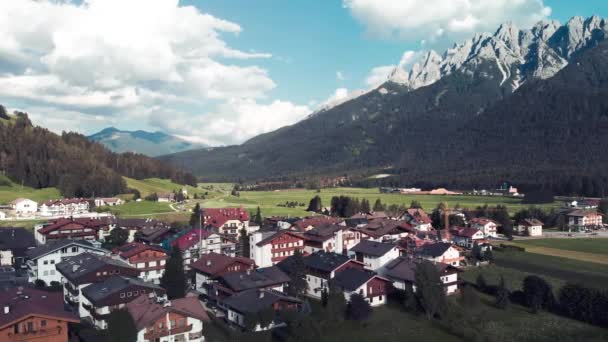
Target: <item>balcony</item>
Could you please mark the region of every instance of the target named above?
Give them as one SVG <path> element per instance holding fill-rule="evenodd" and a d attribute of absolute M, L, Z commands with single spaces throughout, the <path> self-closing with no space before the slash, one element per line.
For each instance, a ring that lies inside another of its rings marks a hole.
<path fill-rule="evenodd" d="M 49 339 L 50 340 L 53 336 L 60 335 L 63 329 L 59 326 L 55 327 L 47 327 L 47 328 L 29 332 L 15 333 L 11 332 L 7 334 L 8 340 L 7 342 L 22 342 L 31 340 L 40 341 Z"/>
<path fill-rule="evenodd" d="M 144 339 L 149 340 L 153 340 L 167 336 L 170 336 L 187 332 L 192 331 L 193 325 L 191 324 L 183 327 L 178 327 L 171 329 L 166 329 L 166 328 L 159 330 L 155 330 L 144 334 Z"/>
<path fill-rule="evenodd" d="M 189 338 L 190 340 L 197 339 L 201 338 L 203 336 L 203 332 L 202 330 L 200 331 L 195 333 L 191 333 L 189 334 Z"/>

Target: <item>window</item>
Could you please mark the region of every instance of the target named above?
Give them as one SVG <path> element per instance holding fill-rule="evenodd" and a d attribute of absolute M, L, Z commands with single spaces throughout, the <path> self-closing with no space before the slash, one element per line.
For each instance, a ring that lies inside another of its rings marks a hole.
<path fill-rule="evenodd" d="M 54 270 L 50 270 L 50 275 L 55 275 L 56 271 Z"/>
<path fill-rule="evenodd" d="M 49 271 L 45 270 L 43 273 L 43 276 L 48 276 L 49 275 Z"/>
<path fill-rule="evenodd" d="M 46 327 L 46 320 L 41 320 L 40 323 L 41 328 L 42 327 Z"/>
<path fill-rule="evenodd" d="M 128 292 L 127 295 L 127 297 L 132 297 L 133 293 L 132 295 L 132 292 Z"/>
<path fill-rule="evenodd" d="M 51 264 L 55 264 L 55 260 L 51 260 L 50 263 Z"/>
<path fill-rule="evenodd" d="M 173 330 L 176 326 L 176 322 L 175 320 L 171 320 L 170 323 L 171 330 L 172 328 Z"/>
<path fill-rule="evenodd" d="M 185 320 L 184 318 L 180 318 L 178 322 L 178 326 L 180 327 L 184 327 L 185 325 Z"/>
<path fill-rule="evenodd" d="M 34 323 L 32 322 L 27 322 L 27 331 L 30 332 L 34 331 Z"/>
<path fill-rule="evenodd" d="M 48 262 L 48 260 L 44 260 L 43 264 L 46 265 L 48 265 L 49 260 Z"/>
<path fill-rule="evenodd" d="M 137 296 L 139 293 L 140 292 L 136 290 L 135 292 L 134 290 L 134 296 Z"/>
<path fill-rule="evenodd" d="M 76 253 L 78 251 L 78 247 L 72 247 L 72 250 L 70 250 L 74 253 Z"/>
<path fill-rule="evenodd" d="M 125 293 L 120 293 L 120 298 L 125 298 Z"/>

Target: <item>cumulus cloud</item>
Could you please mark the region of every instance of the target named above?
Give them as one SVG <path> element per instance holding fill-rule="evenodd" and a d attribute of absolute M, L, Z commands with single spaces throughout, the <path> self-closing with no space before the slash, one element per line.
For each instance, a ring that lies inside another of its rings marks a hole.
<path fill-rule="evenodd" d="M 182 6 L 178 0 L 85 0 L 81 2 L 46 0 L 0 1 L 0 97 L 20 103 L 23 110 L 46 109 L 56 114 L 61 110 L 79 118 L 73 122 L 56 120 L 56 124 L 65 123 L 65 129 L 82 129 L 80 123 L 99 122 L 98 115 L 112 117 L 116 125 L 135 119 L 151 127 L 168 129 L 170 133 L 196 138 L 199 134 L 210 134 L 204 138 L 216 144 L 240 142 L 256 134 L 277 128 L 301 117 L 308 108 L 280 100 L 270 101 L 267 93 L 277 86 L 266 70 L 254 64 L 255 59 L 272 58 L 270 53 L 233 49 L 222 38 L 223 33 L 237 35 L 243 30 L 238 24 L 209 15 L 192 6 Z M 199 122 L 202 126 L 167 122 L 173 120 L 172 112 L 185 122 Z"/>
<path fill-rule="evenodd" d="M 337 71 L 336 74 L 336 79 L 339 81 L 343 81 L 347 80 L 347 78 L 342 71 Z"/>
<path fill-rule="evenodd" d="M 394 38 L 415 41 L 424 41 L 432 44 L 449 43 L 478 31 L 494 31 L 502 22 L 511 21 L 523 27 L 531 26 L 538 21 L 547 17 L 551 14 L 551 9 L 545 5 L 543 0 L 399 0 L 343 0 L 343 6 L 348 9 L 353 16 L 364 25 L 369 34 L 389 38 Z"/>

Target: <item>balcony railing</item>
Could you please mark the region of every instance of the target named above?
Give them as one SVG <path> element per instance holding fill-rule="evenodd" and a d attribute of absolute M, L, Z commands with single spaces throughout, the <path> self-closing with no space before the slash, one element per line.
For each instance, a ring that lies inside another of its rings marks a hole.
<path fill-rule="evenodd" d="M 166 329 L 166 328 L 159 330 L 155 330 L 144 334 L 144 339 L 149 340 L 154 340 L 161 337 L 170 336 L 187 332 L 192 331 L 193 325 L 191 324 L 183 327 L 178 327 L 171 329 Z"/>
<path fill-rule="evenodd" d="M 8 342 L 22 342 L 32 340 L 38 341 L 42 341 L 48 339 L 53 336 L 60 335 L 62 330 L 62 328 L 58 326 L 54 327 L 49 327 L 41 329 L 35 331 L 31 331 L 18 333 L 14 333 L 12 332 L 8 333 Z"/>

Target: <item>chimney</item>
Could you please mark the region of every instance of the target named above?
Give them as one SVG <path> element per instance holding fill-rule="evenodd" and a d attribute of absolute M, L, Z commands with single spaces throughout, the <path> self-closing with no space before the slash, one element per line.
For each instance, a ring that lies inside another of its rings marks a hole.
<path fill-rule="evenodd" d="M 4 314 L 9 314 L 10 312 L 10 306 L 6 305 L 4 307 Z"/>
<path fill-rule="evenodd" d="M 72 272 L 74 273 L 78 271 L 76 270 L 78 270 L 80 266 L 77 264 L 73 265 L 72 266 Z"/>
<path fill-rule="evenodd" d="M 259 296 L 260 299 L 263 299 L 264 297 L 264 291 L 260 291 Z"/>
<path fill-rule="evenodd" d="M 210 267 L 212 263 L 212 261 L 211 260 L 207 260 L 206 262 L 206 266 Z"/>

